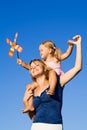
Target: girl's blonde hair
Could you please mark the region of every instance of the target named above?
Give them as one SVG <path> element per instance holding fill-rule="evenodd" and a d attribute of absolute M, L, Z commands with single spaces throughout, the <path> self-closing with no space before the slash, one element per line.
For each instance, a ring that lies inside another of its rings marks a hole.
<path fill-rule="evenodd" d="M 36 63 L 38 62 L 42 67 L 43 65 L 44 71 L 44 73 L 47 80 L 49 79 L 49 71 L 52 69 L 48 67 L 47 66 L 44 62 L 39 59 L 33 59 L 35 60 L 31 60 L 30 64 L 29 62 L 29 67 L 30 65 L 31 67 L 31 63 Z M 32 78 L 35 82 L 36 80 L 36 78 L 31 75 Z M 30 67 L 29 68 L 30 71 Z"/>
<path fill-rule="evenodd" d="M 43 42 L 39 45 L 44 45 L 46 47 L 50 49 L 51 47 L 52 51 L 52 54 L 60 61 L 61 50 L 58 48 L 56 48 L 55 44 L 51 41 L 49 40 L 47 40 Z"/>

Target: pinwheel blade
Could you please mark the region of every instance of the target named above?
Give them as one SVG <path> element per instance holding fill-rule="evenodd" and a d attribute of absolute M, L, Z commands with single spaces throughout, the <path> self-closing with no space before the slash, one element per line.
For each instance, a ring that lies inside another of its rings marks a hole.
<path fill-rule="evenodd" d="M 19 52 L 22 52 L 23 48 L 21 46 L 17 45 L 16 45 L 15 49 Z"/>
<path fill-rule="evenodd" d="M 10 45 L 12 45 L 12 43 L 7 37 L 6 42 Z"/>
<path fill-rule="evenodd" d="M 9 55 L 11 58 L 13 56 L 14 52 L 14 48 L 10 48 Z"/>

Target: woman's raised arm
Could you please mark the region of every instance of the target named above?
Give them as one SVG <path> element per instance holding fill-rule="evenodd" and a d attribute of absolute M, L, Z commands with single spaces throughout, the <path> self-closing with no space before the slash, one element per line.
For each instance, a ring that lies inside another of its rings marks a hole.
<path fill-rule="evenodd" d="M 75 44 L 76 46 L 76 59 L 74 67 L 72 68 L 64 74 L 60 76 L 60 82 L 61 86 L 63 86 L 68 82 L 76 76 L 74 75 L 77 75 L 80 70 L 81 72 L 82 66 L 82 55 L 81 42 L 81 36 L 79 35 L 75 35 L 77 36 L 73 37 L 73 40 L 71 40 L 67 41 L 71 44 Z"/>

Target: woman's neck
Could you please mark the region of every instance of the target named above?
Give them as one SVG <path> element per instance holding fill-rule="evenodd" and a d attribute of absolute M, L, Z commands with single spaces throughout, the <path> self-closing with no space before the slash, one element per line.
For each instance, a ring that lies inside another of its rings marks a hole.
<path fill-rule="evenodd" d="M 39 77 L 36 79 L 36 81 L 40 88 L 41 87 L 43 86 L 44 87 L 49 85 L 49 81 L 46 79 L 45 75 L 43 75 Z"/>

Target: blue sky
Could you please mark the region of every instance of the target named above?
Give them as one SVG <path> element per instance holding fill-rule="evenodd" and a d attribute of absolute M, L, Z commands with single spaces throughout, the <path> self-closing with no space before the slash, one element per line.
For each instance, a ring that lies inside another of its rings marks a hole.
<path fill-rule="evenodd" d="M 68 46 L 67 40 L 72 38 L 74 35 L 79 34 L 82 36 L 82 40 L 83 62 L 83 68 L 81 72 L 70 82 L 65 86 L 63 98 L 63 106 L 62 111 L 64 126 L 64 130 L 78 130 L 87 129 L 87 78 L 85 77 L 87 72 L 87 8 L 85 0 L 74 1 L 65 0 L 67 1 L 51 0 L 17 0 L 13 1 L 9 0 L 4 0 L 0 2 L 0 105 L 0 130 L 30 130 L 31 124 L 30 120 L 26 114 L 22 114 L 21 110 L 23 109 L 23 105 L 22 101 L 25 89 L 27 84 L 32 81 L 28 71 L 16 64 L 17 54 L 16 56 L 16 51 L 11 59 L 8 54 L 10 47 L 6 42 L 6 38 L 13 40 L 15 33 L 18 32 L 19 34 L 17 41 L 19 45 L 23 46 L 23 52 L 19 54 L 21 59 L 28 63 L 32 59 L 36 58 L 40 58 L 38 47 L 41 42 L 47 40 L 51 40 L 55 43 L 57 47 L 61 49 L 62 52 L 65 52 Z M 64 72 L 73 67 L 75 59 L 75 46 L 70 57 L 63 61 L 62 62 L 62 68 Z"/>

